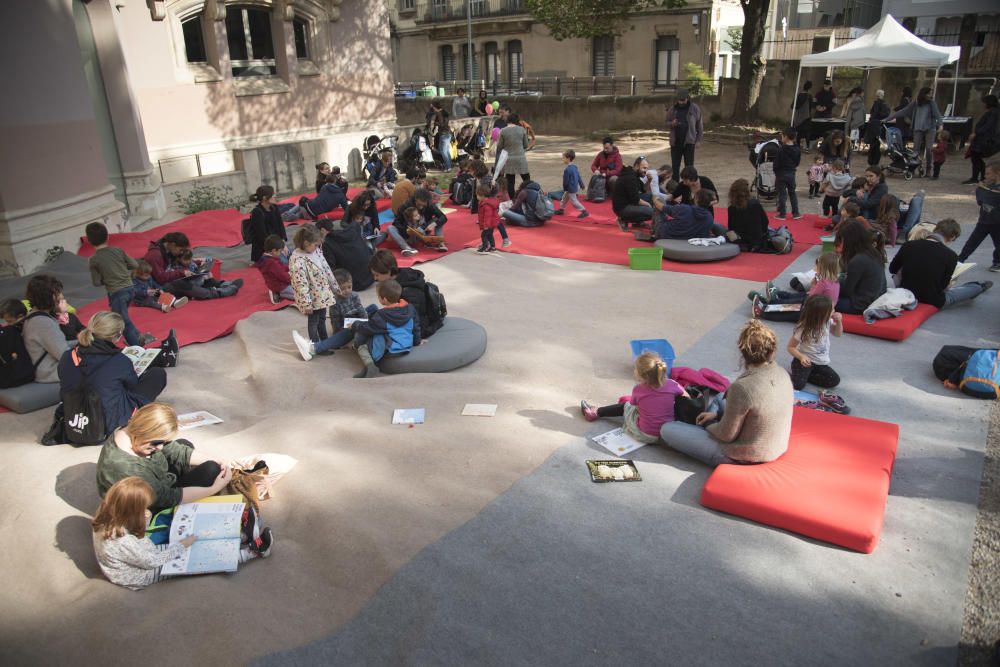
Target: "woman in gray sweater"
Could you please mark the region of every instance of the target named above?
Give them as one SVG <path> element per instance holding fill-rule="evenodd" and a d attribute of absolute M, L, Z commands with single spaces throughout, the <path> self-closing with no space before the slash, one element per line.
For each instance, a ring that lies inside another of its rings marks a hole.
<path fill-rule="evenodd" d="M 526 156 L 526 151 L 529 145 L 529 140 L 526 130 L 519 125 L 520 119 L 516 113 L 509 117 L 508 125 L 501 130 L 497 145 L 497 155 L 503 150 L 507 150 L 507 158 L 502 170 L 506 180 L 508 195 L 512 200 L 515 196 L 515 175 L 520 174 L 523 182 L 530 182 L 530 172 Z"/>
<path fill-rule="evenodd" d="M 793 402 L 793 388 L 788 373 L 773 361 L 779 343 L 776 334 L 759 320 L 750 320 L 741 331 L 738 342 L 745 370 L 727 390 L 719 412 L 703 412 L 697 418 L 698 426 L 676 421 L 666 423 L 660 430 L 661 438 L 667 446 L 712 466 L 722 463 L 761 463 L 778 459 L 787 449 L 791 426 Z"/>
<path fill-rule="evenodd" d="M 31 278 L 26 287 L 26 297 L 31 305 L 31 310 L 24 322 L 22 332 L 25 347 L 32 362 L 35 366 L 35 382 L 44 383 L 59 383 L 58 363 L 64 353 L 70 347 L 57 319 L 59 306 L 63 299 L 63 284 L 52 275 L 40 274 Z"/>

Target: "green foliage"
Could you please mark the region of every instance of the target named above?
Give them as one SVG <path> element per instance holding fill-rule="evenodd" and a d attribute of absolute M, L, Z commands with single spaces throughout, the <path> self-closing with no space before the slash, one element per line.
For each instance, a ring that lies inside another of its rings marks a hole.
<path fill-rule="evenodd" d="M 729 47 L 733 52 L 741 52 L 743 28 L 738 26 L 731 26 L 726 28 L 726 36 L 724 40 L 724 44 Z"/>
<path fill-rule="evenodd" d="M 710 75 L 700 66 L 694 63 L 688 63 L 682 66 L 682 79 L 689 92 L 692 97 L 708 94 L 712 94 L 714 89 L 714 82 Z"/>
<path fill-rule="evenodd" d="M 525 6 L 534 17 L 545 25 L 556 40 L 562 40 L 572 38 L 591 38 L 621 34 L 623 21 L 632 13 L 656 7 L 675 8 L 686 6 L 685 0 L 525 0 Z"/>
<path fill-rule="evenodd" d="M 233 196 L 233 190 L 231 186 L 226 185 L 219 187 L 208 185 L 195 185 L 186 195 L 182 195 L 180 191 L 174 191 L 172 196 L 176 207 L 185 214 L 191 214 L 207 210 L 238 208 L 245 203 Z"/>

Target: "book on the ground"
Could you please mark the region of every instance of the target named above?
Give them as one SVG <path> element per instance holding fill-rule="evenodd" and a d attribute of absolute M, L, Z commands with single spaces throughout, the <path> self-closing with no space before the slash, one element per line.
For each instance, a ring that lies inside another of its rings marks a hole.
<path fill-rule="evenodd" d="M 495 416 L 498 406 L 495 404 L 470 404 L 465 405 L 462 412 L 462 416 L 472 416 L 491 417 Z"/>
<path fill-rule="evenodd" d="M 800 272 L 793 273 L 791 277 L 798 279 L 803 288 L 807 289 L 810 288 L 816 276 L 816 272 L 813 268 L 807 271 L 799 273 Z"/>
<path fill-rule="evenodd" d="M 802 308 L 802 303 L 787 303 L 785 304 L 768 304 L 764 306 L 764 312 L 800 312 Z"/>
<path fill-rule="evenodd" d="M 977 265 L 975 262 L 959 262 L 953 272 L 950 286 L 954 286 L 957 282 L 958 278 L 967 271 Z"/>
<path fill-rule="evenodd" d="M 177 298 L 174 295 L 168 292 L 164 291 L 160 291 L 157 301 L 163 307 L 172 307 Z"/>
<path fill-rule="evenodd" d="M 643 481 L 633 460 L 587 460 L 586 464 L 593 482 L 616 482 L 620 481 L 631 482 Z"/>
<path fill-rule="evenodd" d="M 354 323 L 359 322 L 366 322 L 369 320 L 366 318 L 344 318 L 344 328 L 351 328 Z"/>
<path fill-rule="evenodd" d="M 160 352 L 160 348 L 156 348 L 146 349 L 140 346 L 129 346 L 122 349 L 122 353 L 132 361 L 136 374 L 141 376 L 153 362 Z"/>
<path fill-rule="evenodd" d="M 393 415 L 392 424 L 423 424 L 425 419 L 425 409 L 421 408 L 413 409 L 395 409 Z"/>
<path fill-rule="evenodd" d="M 177 416 L 178 430 L 186 430 L 216 424 L 223 423 L 222 419 L 206 411 L 197 411 L 195 412 L 187 413 Z"/>
<path fill-rule="evenodd" d="M 215 497 L 209 501 L 183 504 L 176 507 L 171 525 L 169 543 L 176 544 L 191 534 L 199 538 L 180 556 L 166 563 L 160 572 L 165 575 L 185 575 L 215 572 L 231 572 L 237 570 L 240 556 L 241 520 L 245 505 L 241 496 L 234 495 L 221 498 Z"/>
<path fill-rule="evenodd" d="M 618 456 L 622 456 L 636 450 L 645 444 L 633 438 L 626 433 L 621 427 L 620 427 L 607 432 L 593 437 L 592 440 L 613 454 Z"/>

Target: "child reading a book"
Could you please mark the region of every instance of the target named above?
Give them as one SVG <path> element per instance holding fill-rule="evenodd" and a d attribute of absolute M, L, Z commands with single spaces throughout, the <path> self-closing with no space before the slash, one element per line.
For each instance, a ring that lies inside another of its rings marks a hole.
<path fill-rule="evenodd" d="M 840 377 L 830 366 L 830 334 L 839 337 L 844 333 L 841 313 L 834 311 L 834 302 L 826 295 L 818 294 L 807 298 L 802 308 L 801 318 L 787 346 L 787 350 L 793 358 L 790 371 L 791 378 L 794 389 L 801 390 L 809 383 L 825 389 L 836 387 L 840 382 Z"/>
<path fill-rule="evenodd" d="M 795 322 L 799 320 L 802 305 L 807 298 L 816 295 L 825 295 L 835 304 L 839 298 L 840 290 L 839 276 L 840 270 L 840 257 L 835 251 L 822 253 L 817 259 L 814 268 L 814 277 L 806 292 L 796 291 L 783 291 L 775 288 L 772 281 L 767 282 L 763 293 L 756 291 L 751 291 L 748 296 L 752 303 L 754 317 L 766 320 Z M 796 278 L 794 286 L 801 286 Z"/>
<path fill-rule="evenodd" d="M 666 423 L 674 420 L 674 405 L 677 396 L 688 394 L 675 380 L 669 379 L 667 365 L 655 352 L 645 352 L 636 358 L 634 374 L 639 383 L 634 386 L 631 396 L 623 397 L 615 404 L 596 408 L 585 400 L 581 401 L 581 409 L 586 421 L 594 421 L 600 418 L 613 417 L 624 417 L 623 429 L 629 436 L 643 443 L 654 443 L 659 440 L 661 427 Z"/>
<path fill-rule="evenodd" d="M 377 283 L 377 292 L 379 304 L 383 307 L 371 314 L 367 322 L 356 322 L 352 325 L 356 350 L 365 367 L 353 377 L 358 378 L 370 378 L 379 376 L 380 372 L 376 364 L 387 354 L 396 355 L 408 352 L 421 342 L 420 319 L 416 309 L 401 298 L 402 288 L 397 280 L 390 278 Z"/>
<path fill-rule="evenodd" d="M 125 323 L 124 336 L 127 344 L 144 346 L 157 338 L 148 332 L 141 335 L 130 319 L 128 308 L 133 299 L 134 292 L 132 278 L 132 273 L 137 265 L 135 260 L 130 257 L 120 248 L 108 246 L 108 231 L 105 225 L 99 222 L 92 222 L 85 227 L 86 240 L 96 249 L 89 262 L 92 283 L 96 286 L 103 285 L 107 291 L 110 310 L 120 315 Z"/>
<path fill-rule="evenodd" d="M 330 321 L 334 331 L 332 335 L 320 341 L 311 342 L 303 337 L 296 330 L 292 332 L 293 341 L 305 361 L 309 361 L 317 355 L 333 355 L 334 351 L 348 344 L 354 337 L 353 329 L 345 324 L 348 318 L 367 320 L 378 308 L 373 305 L 364 307 L 358 294 L 353 291 L 353 280 L 350 272 L 345 269 L 337 269 L 332 272 L 342 295 L 329 310 Z"/>
<path fill-rule="evenodd" d="M 152 266 L 144 259 L 139 259 L 133 275 L 133 284 L 134 294 L 133 303 L 138 306 L 153 308 L 166 313 L 173 309 L 182 307 L 188 303 L 188 297 L 176 298 L 172 295 L 162 291 L 162 287 L 155 280 L 152 275 Z"/>
<path fill-rule="evenodd" d="M 285 242 L 280 236 L 272 234 L 266 238 L 262 246 L 263 252 L 255 265 L 261 273 L 268 291 L 269 300 L 273 304 L 279 303 L 282 299 L 294 301 L 295 297 L 294 291 L 291 286 L 291 280 L 287 263 L 282 260 L 286 252 Z"/>
<path fill-rule="evenodd" d="M 321 252 L 317 252 L 321 239 L 320 233 L 314 224 L 300 226 L 294 236 L 295 249 L 290 258 L 288 268 L 296 305 L 302 313 L 307 316 L 307 327 L 310 340 L 316 342 L 327 339 L 326 321 L 327 309 L 335 304 L 339 289 L 330 267 Z"/>
<path fill-rule="evenodd" d="M 118 481 L 109 489 L 91 522 L 95 555 L 101 570 L 110 582 L 134 590 L 140 590 L 163 579 L 161 568 L 169 562 L 185 553 L 198 539 L 198 535 L 189 535 L 175 544 L 156 546 L 144 533 L 152 515 L 149 509 L 155 498 L 152 487 L 140 477 L 131 476 Z M 258 537 L 240 549 L 240 563 L 256 558 L 269 556 L 273 545 L 273 536 L 270 528 L 265 528 Z"/>

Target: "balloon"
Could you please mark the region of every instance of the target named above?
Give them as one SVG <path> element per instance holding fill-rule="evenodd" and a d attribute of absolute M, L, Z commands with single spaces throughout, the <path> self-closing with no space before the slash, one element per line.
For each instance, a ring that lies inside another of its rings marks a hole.
<path fill-rule="evenodd" d="M 494 111 L 492 104 L 486 104 L 484 108 L 487 115 L 492 115 Z"/>
<path fill-rule="evenodd" d="M 496 141 L 499 137 L 500 133 L 500 128 L 494 127 L 492 130 L 491 137 L 492 141 Z"/>
<path fill-rule="evenodd" d="M 500 105 L 499 101 L 495 101 L 492 103 L 494 110 L 495 111 L 499 111 Z"/>

